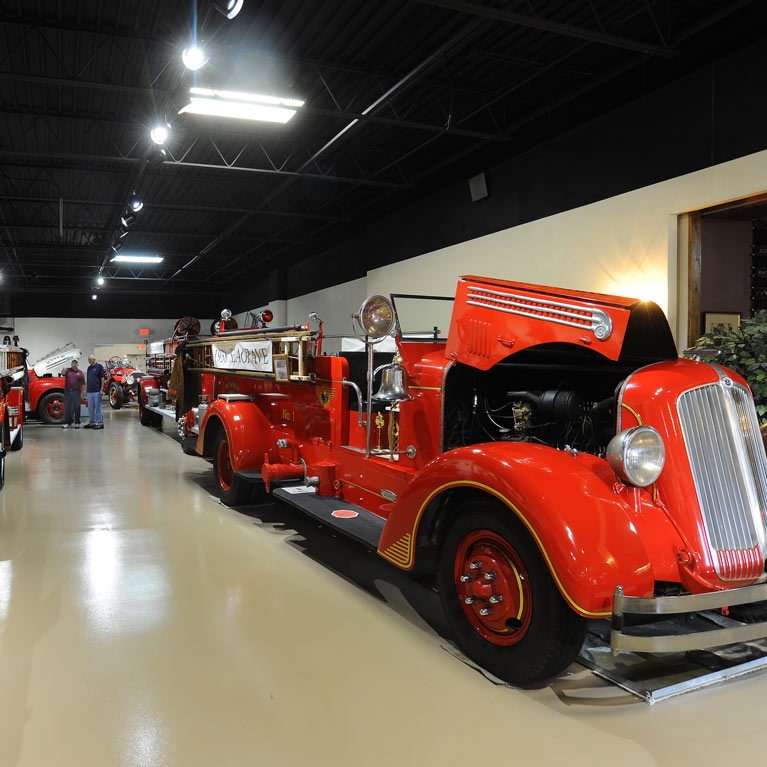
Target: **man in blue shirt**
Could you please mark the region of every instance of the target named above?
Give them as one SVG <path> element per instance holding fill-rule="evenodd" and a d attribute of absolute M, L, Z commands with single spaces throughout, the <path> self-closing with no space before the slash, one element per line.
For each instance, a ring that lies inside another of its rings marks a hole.
<path fill-rule="evenodd" d="M 104 429 L 101 396 L 105 371 L 102 365 L 96 362 L 95 356 L 91 355 L 88 358 L 89 364 L 86 375 L 87 382 L 86 386 L 89 416 L 89 423 L 83 428 L 100 429 Z"/>

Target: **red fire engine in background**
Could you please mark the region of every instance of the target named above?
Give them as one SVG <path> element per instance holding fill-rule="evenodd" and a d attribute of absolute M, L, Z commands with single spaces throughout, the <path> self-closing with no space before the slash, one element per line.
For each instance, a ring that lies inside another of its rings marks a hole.
<path fill-rule="evenodd" d="M 25 353 L 23 349 L 9 344 L 3 344 L 0 348 L 0 491 L 5 486 L 5 461 L 7 451 L 16 451 L 23 448 L 24 397 L 23 386 L 19 385 L 25 375 Z"/>
<path fill-rule="evenodd" d="M 367 544 L 396 567 L 434 576 L 454 639 L 467 655 L 502 679 L 517 683 L 541 682 L 564 669 L 581 649 L 587 620 L 612 618 L 612 650 L 663 652 L 715 646 L 767 636 L 767 461 L 750 389 L 738 374 L 700 360 L 679 359 L 665 316 L 655 303 L 471 276 L 460 279 L 454 299 L 402 295 L 369 297 L 356 315 L 358 347 L 324 355 L 322 323 L 275 328 L 221 329 L 213 337 L 186 337 L 163 348 L 166 360 L 141 381 L 142 424 L 164 414 L 176 417 L 184 443 L 212 460 L 221 500 L 235 506 L 267 492 Z M 739 625 L 672 636 L 653 626 L 660 616 L 727 608 Z"/>

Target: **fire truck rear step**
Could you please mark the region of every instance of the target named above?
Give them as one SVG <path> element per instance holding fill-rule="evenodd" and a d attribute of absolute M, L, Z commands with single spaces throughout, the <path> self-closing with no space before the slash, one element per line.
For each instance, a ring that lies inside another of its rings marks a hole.
<path fill-rule="evenodd" d="M 385 520 L 363 508 L 336 498 L 315 495 L 314 488 L 305 488 L 300 484 L 292 487 L 281 486 L 271 492 L 274 497 L 295 507 L 335 529 L 375 549 L 378 545 L 384 526 Z"/>

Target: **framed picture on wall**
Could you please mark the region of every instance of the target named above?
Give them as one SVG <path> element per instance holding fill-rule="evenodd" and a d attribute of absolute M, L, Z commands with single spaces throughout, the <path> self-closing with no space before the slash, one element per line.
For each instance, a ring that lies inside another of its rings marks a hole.
<path fill-rule="evenodd" d="M 711 312 L 704 312 L 704 333 L 722 333 L 731 332 L 737 330 L 740 324 L 741 314 L 734 312 L 729 313 Z"/>

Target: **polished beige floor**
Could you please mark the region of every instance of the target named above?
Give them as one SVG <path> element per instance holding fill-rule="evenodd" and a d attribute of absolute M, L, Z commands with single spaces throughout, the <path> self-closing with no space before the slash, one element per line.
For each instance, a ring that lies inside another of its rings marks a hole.
<path fill-rule="evenodd" d="M 767 712 L 767 675 L 759 675 L 651 707 L 601 683 L 578 666 L 553 684 L 531 692 L 495 685 L 443 649 L 437 598 L 358 546 L 335 537 L 288 508 L 269 504 L 236 512 L 210 498 L 210 469 L 202 459 L 183 455 L 171 432 L 140 427 L 135 411 L 107 412 L 107 428 L 100 432 L 29 426 L 23 451 L 7 456 L 7 487 L 0 495 L 0 767 L 132 766 L 339 765 L 720 765 L 740 759 L 763 760 Z"/>

